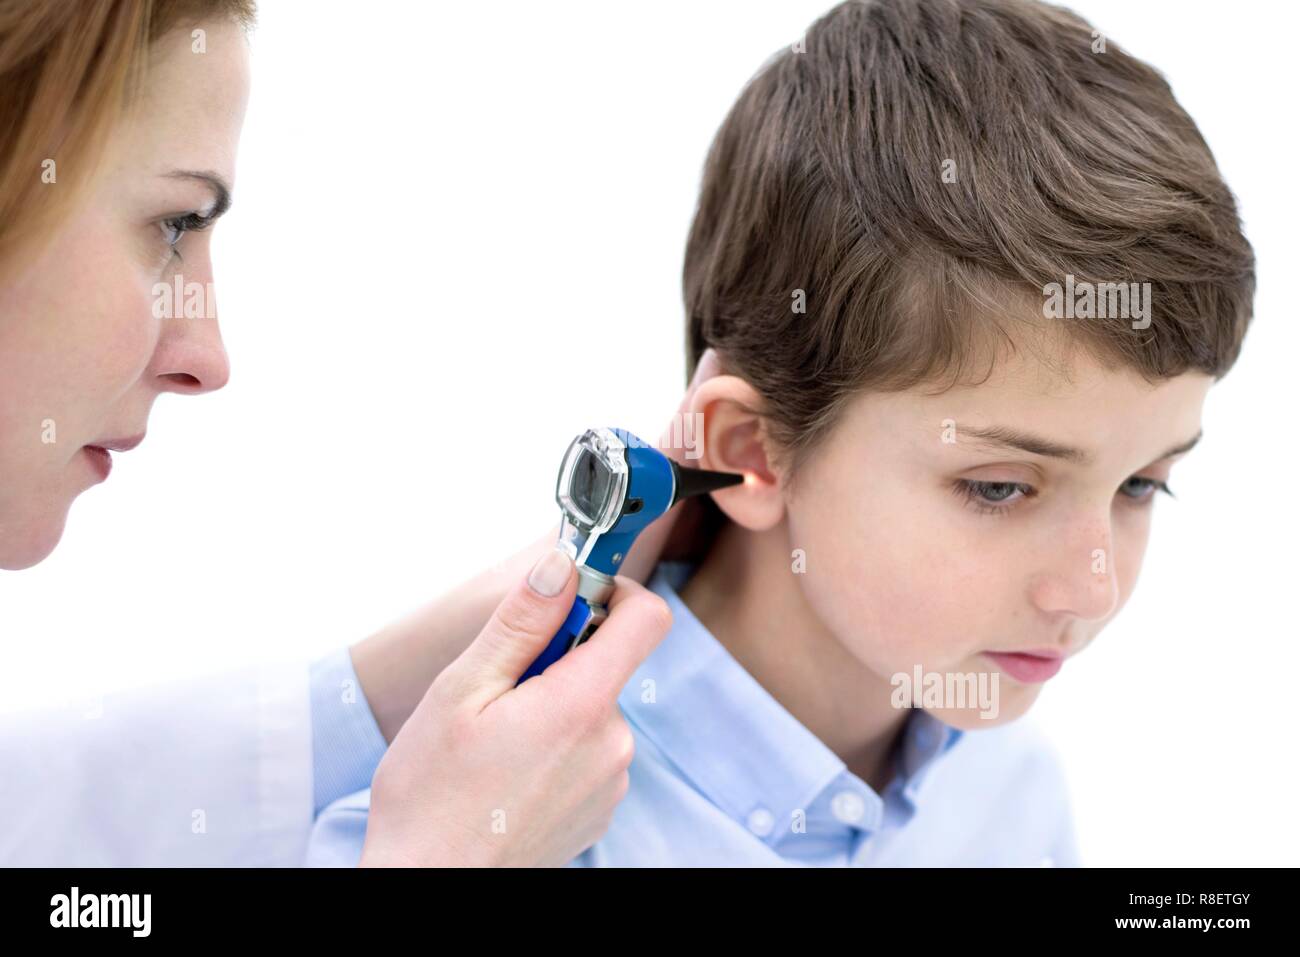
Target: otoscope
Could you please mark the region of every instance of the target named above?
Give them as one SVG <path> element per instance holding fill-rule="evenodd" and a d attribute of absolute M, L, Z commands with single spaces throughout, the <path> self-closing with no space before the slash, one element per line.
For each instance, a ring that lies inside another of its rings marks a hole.
<path fill-rule="evenodd" d="M 575 561 L 579 577 L 577 595 L 566 619 L 545 650 L 524 673 L 518 684 L 534 676 L 589 638 L 607 617 L 606 605 L 616 586 L 613 578 L 639 533 L 681 500 L 744 482 L 744 475 L 683 467 L 655 448 L 623 429 L 591 428 L 573 440 L 560 464 L 555 497 L 563 515 L 559 541 Z"/>

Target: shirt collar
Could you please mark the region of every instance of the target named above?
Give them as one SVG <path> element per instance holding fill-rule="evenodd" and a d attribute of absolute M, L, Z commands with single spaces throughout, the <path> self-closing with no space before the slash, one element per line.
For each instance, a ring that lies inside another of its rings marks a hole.
<path fill-rule="evenodd" d="M 849 774 L 843 761 L 764 689 L 702 625 L 677 594 L 695 569 L 688 563 L 666 562 L 658 566 L 648 586 L 668 603 L 675 621 L 670 632 L 636 672 L 619 697 L 626 717 L 713 803 L 741 823 L 751 822 L 755 811 L 788 820 L 795 811 L 808 808 L 836 780 Z M 951 749 L 964 734 L 917 708 L 910 716 L 902 745 L 900 785 L 910 810 L 914 810 L 922 783 L 938 758 Z M 859 783 L 868 807 L 858 826 L 872 831 L 880 824 L 884 802 L 864 781 Z"/>

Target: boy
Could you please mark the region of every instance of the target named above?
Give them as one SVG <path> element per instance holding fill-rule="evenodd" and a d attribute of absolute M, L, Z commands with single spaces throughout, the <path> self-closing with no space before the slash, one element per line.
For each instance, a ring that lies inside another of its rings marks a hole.
<path fill-rule="evenodd" d="M 714 348 L 724 373 L 701 384 L 690 408 L 704 421 L 699 467 L 747 473 L 746 483 L 713 494 L 722 527 L 699 565 L 661 564 L 651 584 L 674 610 L 674 629 L 626 687 L 620 702 L 637 737 L 629 791 L 606 834 L 575 865 L 1073 865 L 1077 860 L 1064 783 L 1051 749 L 1019 718 L 1063 662 L 1086 647 L 1130 596 L 1145 547 L 1154 496 L 1166 491 L 1172 465 L 1197 442 L 1205 392 L 1236 360 L 1251 314 L 1253 255 L 1209 150 L 1160 77 L 1063 9 L 1017 0 L 880 0 L 840 4 L 811 27 L 803 41 L 770 60 L 742 93 L 712 145 L 685 262 L 689 365 Z M 355 863 L 364 834 L 365 792 L 324 812 L 317 825 L 311 861 Z"/>

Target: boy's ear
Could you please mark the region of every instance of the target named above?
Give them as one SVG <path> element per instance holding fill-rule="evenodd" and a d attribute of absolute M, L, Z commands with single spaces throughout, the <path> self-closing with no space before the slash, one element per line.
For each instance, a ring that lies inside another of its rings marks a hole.
<path fill-rule="evenodd" d="M 690 412 L 702 426 L 698 434 L 701 448 L 698 461 L 691 465 L 719 471 L 745 474 L 745 483 L 715 491 L 710 494 L 721 510 L 735 523 L 753 531 L 762 531 L 777 525 L 784 516 L 785 506 L 780 486 L 780 473 L 774 462 L 771 440 L 759 411 L 762 398 L 746 380 L 732 375 L 717 375 L 699 385 L 690 405 Z"/>

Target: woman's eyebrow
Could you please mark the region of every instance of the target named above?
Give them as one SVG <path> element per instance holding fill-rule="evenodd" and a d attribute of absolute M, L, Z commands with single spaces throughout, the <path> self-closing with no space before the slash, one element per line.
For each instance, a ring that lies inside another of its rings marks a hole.
<path fill-rule="evenodd" d="M 1084 465 L 1092 463 L 1093 455 L 1081 449 L 1057 443 L 1043 437 L 1004 426 L 990 426 L 981 428 L 964 427 L 958 430 L 961 436 L 975 439 L 982 445 L 1006 448 L 1013 448 L 1042 456 L 1062 459 Z M 1198 443 L 1203 433 L 1199 431 L 1195 436 L 1169 449 L 1154 461 L 1159 461 L 1188 451 Z"/>
<path fill-rule="evenodd" d="M 217 219 L 231 207 L 231 188 L 221 176 L 213 172 L 176 169 L 162 175 L 168 178 L 181 179 L 189 179 L 201 182 L 208 186 L 214 194 L 215 202 L 213 209 L 205 218 Z"/>

